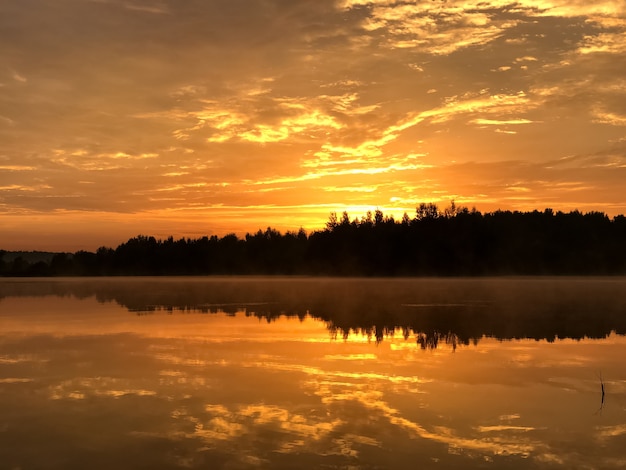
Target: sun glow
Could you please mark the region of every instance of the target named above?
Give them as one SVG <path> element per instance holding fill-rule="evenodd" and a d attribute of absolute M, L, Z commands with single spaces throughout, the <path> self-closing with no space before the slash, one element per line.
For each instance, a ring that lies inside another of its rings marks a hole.
<path fill-rule="evenodd" d="M 0 17 L 24 26 L 19 35 L 7 25 L 0 47 L 5 66 L 0 72 L 0 201 L 2 249 L 86 248 L 119 243 L 138 232 L 187 236 L 249 232 L 268 225 L 283 229 L 322 228 L 329 212 L 349 209 L 356 217 L 378 206 L 393 215 L 412 213 L 420 202 L 446 203 L 451 199 L 482 211 L 509 209 L 601 210 L 613 215 L 626 212 L 622 186 L 626 164 L 626 117 L 622 108 L 624 81 L 620 64 L 626 54 L 626 9 L 621 1 L 507 0 L 438 2 L 361 0 L 321 3 L 296 0 L 293 9 L 253 0 L 242 11 L 201 5 L 190 9 L 170 0 L 152 6 L 80 1 L 81 9 L 34 0 L 36 8 L 10 2 L 0 5 Z M 576 191 L 556 190 L 577 181 Z M 59 35 L 35 26 L 46 23 Z"/>

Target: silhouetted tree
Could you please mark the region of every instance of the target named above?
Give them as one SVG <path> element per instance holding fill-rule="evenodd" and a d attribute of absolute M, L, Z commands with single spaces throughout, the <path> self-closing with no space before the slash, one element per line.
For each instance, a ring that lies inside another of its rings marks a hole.
<path fill-rule="evenodd" d="M 218 274 L 301 274 L 359 276 L 432 276 L 571 274 L 626 274 L 626 218 L 622 214 L 612 219 L 600 212 L 556 212 L 551 210 L 524 212 L 499 211 L 483 214 L 476 210 L 457 206 L 453 201 L 441 212 L 435 203 L 422 203 L 417 207 L 414 220 L 405 213 L 399 223 L 378 209 L 353 220 L 345 211 L 338 220 L 336 212 L 331 213 L 325 229 L 308 234 L 302 229 L 284 234 L 270 227 L 239 238 L 234 234 L 193 239 L 187 238 L 159 240 L 150 236 L 138 235 L 114 248 L 101 247 L 95 252 L 58 253 L 43 262 L 40 254 L 29 254 L 31 262 L 19 255 L 9 260 L 0 252 L 0 273 L 5 276 L 82 275 L 195 275 Z"/>

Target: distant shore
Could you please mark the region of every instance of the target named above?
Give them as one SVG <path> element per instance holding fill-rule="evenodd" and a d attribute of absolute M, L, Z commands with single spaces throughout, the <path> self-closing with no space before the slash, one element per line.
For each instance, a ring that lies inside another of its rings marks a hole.
<path fill-rule="evenodd" d="M 82 251 L 68 253 L 0 251 L 0 276 L 75 276 L 244 275 L 378 276 L 387 277 L 412 276 L 588 275 L 626 275 L 626 217 L 620 215 L 611 219 L 602 212 L 555 212 L 551 210 L 524 212 L 498 211 L 486 214 L 452 205 L 441 212 L 435 204 L 421 204 L 412 219 L 406 213 L 400 222 L 377 211 L 352 220 L 348 214 L 331 214 L 324 230 L 308 233 L 304 230 L 282 233 L 270 227 L 240 238 L 233 234 L 198 238 L 163 239 L 142 235 L 129 239 L 115 248 L 101 247 L 94 252 Z"/>

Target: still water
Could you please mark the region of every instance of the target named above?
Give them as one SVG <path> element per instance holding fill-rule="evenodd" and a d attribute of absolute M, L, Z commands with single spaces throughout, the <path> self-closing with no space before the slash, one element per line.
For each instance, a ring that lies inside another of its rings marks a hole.
<path fill-rule="evenodd" d="M 246 469 L 250 468 L 411 469 L 415 468 L 572 469 L 625 469 L 626 463 L 626 279 L 394 279 L 222 278 L 121 278 L 113 279 L 0 279 L 0 469 Z"/>

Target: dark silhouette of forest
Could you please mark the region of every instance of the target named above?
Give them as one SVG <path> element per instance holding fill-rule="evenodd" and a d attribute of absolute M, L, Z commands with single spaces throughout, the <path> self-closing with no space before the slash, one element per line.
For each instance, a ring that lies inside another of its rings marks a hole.
<path fill-rule="evenodd" d="M 477 276 L 500 275 L 613 275 L 626 274 L 626 217 L 622 214 L 611 219 L 602 212 L 555 212 L 551 209 L 528 212 L 499 211 L 488 213 L 457 206 L 453 203 L 442 211 L 434 203 L 420 204 L 412 218 L 406 213 L 400 221 L 377 210 L 362 217 L 351 219 L 348 213 L 331 214 L 325 229 L 308 234 L 305 230 L 283 233 L 271 228 L 241 237 L 233 234 L 198 238 L 162 239 L 142 235 L 132 238 L 115 248 L 101 247 L 96 252 L 56 253 L 50 259 L 30 262 L 21 256 L 6 262 L 0 250 L 0 276 L 106 276 L 129 275 L 316 275 L 347 276 Z"/>
<path fill-rule="evenodd" d="M 622 278 L 523 277 L 471 278 L 332 278 L 256 277 L 152 278 L 107 278 L 31 280 L 7 280 L 0 283 L 0 298 L 46 296 L 86 298 L 95 297 L 99 303 L 114 302 L 136 315 L 166 314 L 176 315 L 221 313 L 253 316 L 264 322 L 273 322 L 283 317 L 314 318 L 325 322 L 330 335 L 339 339 L 357 335 L 367 336 L 373 342 L 380 342 L 392 335 L 401 335 L 423 349 L 433 349 L 443 344 L 451 346 L 477 344 L 484 336 L 503 340 L 529 338 L 537 340 L 604 338 L 613 333 L 626 335 L 626 298 L 623 294 L 626 281 Z"/>

